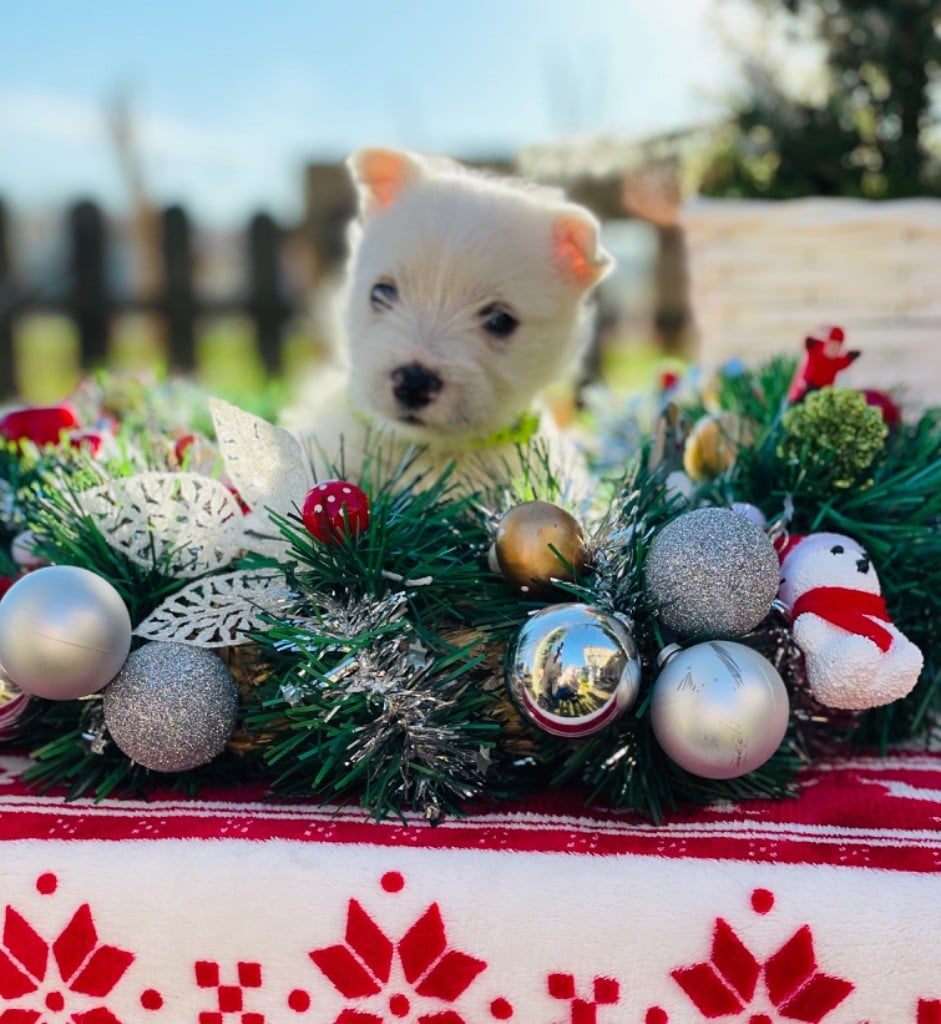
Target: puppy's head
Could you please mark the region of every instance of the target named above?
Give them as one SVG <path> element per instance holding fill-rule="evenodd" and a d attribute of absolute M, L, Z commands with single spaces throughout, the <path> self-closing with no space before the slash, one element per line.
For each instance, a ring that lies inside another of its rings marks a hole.
<path fill-rule="evenodd" d="M 473 174 L 454 164 L 427 161 L 410 154 L 381 149 L 356 152 L 348 162 L 359 193 L 360 213 L 354 236 L 345 308 L 353 403 L 369 416 L 420 443 L 481 439 L 514 422 L 536 393 L 567 370 L 581 351 L 584 299 L 612 265 L 600 243 L 598 223 L 585 209 L 566 202 L 556 191 Z"/>

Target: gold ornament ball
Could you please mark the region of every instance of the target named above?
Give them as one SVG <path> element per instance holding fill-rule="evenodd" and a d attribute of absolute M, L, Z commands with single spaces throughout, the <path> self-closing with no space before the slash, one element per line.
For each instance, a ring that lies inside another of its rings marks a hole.
<path fill-rule="evenodd" d="M 566 511 L 551 503 L 543 501 L 532 501 L 515 506 L 504 515 L 498 526 L 494 548 L 497 563 L 504 578 L 524 593 L 537 594 L 552 593 L 554 580 L 571 581 L 575 578 L 569 566 L 577 573 L 583 570 L 588 560 L 583 534 L 579 523 Z"/>
<path fill-rule="evenodd" d="M 697 421 L 685 444 L 683 463 L 685 471 L 695 480 L 702 481 L 714 478 L 729 469 L 735 460 L 742 445 L 754 443 L 754 431 L 752 425 L 742 417 L 732 412 L 709 414 Z"/>

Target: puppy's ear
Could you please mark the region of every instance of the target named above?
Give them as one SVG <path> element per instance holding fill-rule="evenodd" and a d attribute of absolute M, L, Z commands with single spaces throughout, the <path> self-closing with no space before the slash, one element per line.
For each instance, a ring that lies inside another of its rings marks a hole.
<path fill-rule="evenodd" d="M 613 267 L 613 259 L 600 243 L 600 231 L 598 222 L 588 211 L 576 206 L 567 206 L 556 218 L 553 224 L 551 240 L 554 263 L 565 280 L 577 286 L 587 289 L 598 283 Z"/>
<path fill-rule="evenodd" d="M 362 149 L 353 153 L 346 162 L 359 192 L 361 215 L 366 216 L 393 205 L 405 187 L 423 177 L 424 167 L 420 159 L 407 152 L 381 149 Z"/>

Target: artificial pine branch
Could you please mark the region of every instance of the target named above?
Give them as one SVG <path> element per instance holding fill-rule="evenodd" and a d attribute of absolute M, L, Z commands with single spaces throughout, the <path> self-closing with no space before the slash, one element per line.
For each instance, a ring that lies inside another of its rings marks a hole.
<path fill-rule="evenodd" d="M 145 797 L 156 788 L 164 787 L 194 795 L 209 786 L 235 783 L 257 775 L 257 766 L 248 758 L 225 752 L 209 764 L 189 771 L 167 774 L 153 772 L 132 761 L 110 740 L 102 721 L 100 700 L 93 698 L 89 700 L 56 702 L 33 700 L 30 710 L 31 719 L 22 735 L 34 744 L 29 754 L 33 762 L 23 775 L 24 780 L 35 785 L 42 791 L 63 791 L 66 801 L 90 796 L 98 801 L 114 796 Z"/>
<path fill-rule="evenodd" d="M 774 361 L 765 368 L 743 374 L 719 387 L 720 396 L 730 410 L 751 415 L 758 428 L 755 443 L 742 449 L 731 469 L 701 490 L 702 497 L 720 503 L 736 500 L 753 503 L 794 534 L 829 531 L 847 534 L 860 542 L 874 559 L 891 620 L 925 653 L 925 667 L 916 687 L 906 698 L 852 717 L 832 715 L 834 730 L 856 743 L 886 748 L 890 743 L 909 739 L 928 728 L 941 709 L 941 671 L 936 653 L 941 647 L 941 476 L 941 409 L 928 410 L 915 422 L 894 427 L 864 480 L 854 487 L 821 489 L 827 467 L 783 461 L 780 453 L 787 429 L 782 413 L 786 364 Z M 767 404 L 750 398 L 767 387 Z M 767 411 L 764 419 L 757 418 L 762 407 Z"/>
<path fill-rule="evenodd" d="M 474 498 L 457 494 L 448 471 L 436 477 L 416 476 L 408 459 L 388 479 L 379 481 L 369 465 L 359 482 L 370 498 L 370 523 L 364 534 L 339 536 L 331 544 L 312 539 L 295 519 L 274 518 L 290 547 L 290 581 L 299 598 L 297 607 L 258 638 L 272 670 L 268 682 L 259 689 L 247 720 L 248 729 L 263 738 L 264 757 L 279 790 L 338 800 L 356 796 L 378 818 L 413 810 L 430 820 L 485 792 L 499 728 L 494 717 L 496 701 L 481 670 L 480 623 L 517 621 L 521 613 L 509 589 L 486 568 L 488 529 Z M 471 627 L 470 641 L 456 644 L 447 639 L 460 627 Z"/>
<path fill-rule="evenodd" d="M 111 546 L 94 519 L 82 511 L 78 496 L 83 484 L 100 483 L 100 475 L 82 479 L 59 473 L 45 473 L 23 494 L 22 505 L 36 539 L 35 550 L 38 556 L 51 564 L 76 566 L 93 571 L 113 585 L 127 606 L 133 624 L 140 622 L 168 596 L 185 585 L 186 581 L 175 579 L 171 558 L 159 560 L 155 557 L 151 565 L 141 566 Z"/>
<path fill-rule="evenodd" d="M 134 765 L 100 732 L 99 701 L 35 702 L 23 735 L 39 748 L 29 778 L 43 786 L 67 785 L 71 796 L 141 791 L 165 781 L 182 788 L 265 773 L 284 794 L 359 801 L 377 818 L 416 812 L 430 821 L 462 809 L 467 801 L 551 785 L 580 785 L 589 800 L 638 811 L 655 821 L 680 803 L 789 794 L 796 766 L 851 739 L 883 746 L 925 730 L 938 710 L 941 610 L 941 411 L 897 429 L 854 486 L 827 489 L 827 467 L 787 441 L 786 401 L 795 361 L 780 358 L 754 371 L 719 375 L 708 403 L 749 419 L 755 437 L 725 474 L 698 489 L 692 503 L 750 502 L 795 533 L 828 530 L 847 533 L 863 542 L 877 564 L 891 618 L 925 651 L 926 668 L 913 694 L 888 707 L 849 717 L 813 703 L 787 626 L 772 616 L 744 641 L 776 663 L 792 695 L 792 723 L 782 749 L 762 768 L 739 779 L 715 781 L 693 777 L 669 761 L 654 739 L 648 710 L 658 651 L 669 641 L 645 592 L 642 569 L 657 530 L 691 506 L 667 491 L 660 471 L 650 470 L 644 447 L 620 479 L 601 482 L 594 496 L 605 513 L 588 515 L 538 444 L 521 451 L 509 482 L 466 494 L 449 474 L 420 474 L 411 455 L 392 465 L 380 447 L 359 482 L 370 498 L 372 517 L 366 533 L 324 545 L 307 534 L 298 515 L 275 520 L 291 548 L 283 571 L 298 600 L 256 638 L 264 664 L 242 694 L 246 725 L 237 745 L 249 755 L 226 754 L 205 768 L 164 778 Z M 578 741 L 561 740 L 529 726 L 509 704 L 503 683 L 503 653 L 531 611 L 560 601 L 582 601 L 629 619 L 642 661 L 642 688 L 636 706 L 606 731 Z M 84 566 L 111 581 L 125 600 L 135 623 L 182 585 L 169 563 L 139 566 L 111 549 L 95 522 L 82 514 L 75 493 L 106 475 L 126 475 L 142 468 L 134 458 L 102 469 L 58 449 L 32 461 L 11 450 L 0 469 L 28 526 L 37 533 L 39 553 L 56 563 Z M 554 501 L 582 519 L 591 553 L 590 568 L 547 600 L 519 596 L 486 562 L 500 516 L 515 504 L 534 499 Z M 689 402 L 690 414 L 706 410 L 703 395 Z"/>
<path fill-rule="evenodd" d="M 262 754 L 274 773 L 274 787 L 289 794 L 318 795 L 325 799 L 344 800 L 356 795 L 376 818 L 416 810 L 433 823 L 445 812 L 455 812 L 463 801 L 484 792 L 492 747 L 496 744 L 498 728 L 490 712 L 494 698 L 478 685 L 480 656 L 470 648 L 456 649 L 443 643 L 427 649 L 407 616 L 408 604 L 401 592 L 381 600 L 355 595 L 344 600 L 308 593 L 306 613 L 273 625 L 261 640 L 273 670 L 246 722 L 251 732 L 265 737 Z"/>
<path fill-rule="evenodd" d="M 19 495 L 19 503 L 36 539 L 35 553 L 51 564 L 87 568 L 113 585 L 127 607 L 133 625 L 140 622 L 169 595 L 182 588 L 188 581 L 175 578 L 171 558 L 141 566 L 110 546 L 95 520 L 81 510 L 78 495 L 83 488 L 101 482 L 104 472 L 80 453 L 70 453 L 60 465 L 47 453 Z M 91 793 L 100 800 L 115 792 L 140 794 L 166 779 L 135 764 L 109 740 L 100 718 L 100 700 L 70 701 L 33 700 L 30 714 L 19 732 L 19 740 L 30 749 L 34 763 L 23 777 L 45 789 L 67 787 L 68 800 Z M 198 771 L 174 775 L 173 784 L 192 791 L 213 773 Z M 111 469 L 127 475 L 138 468 L 129 461 L 122 467 L 112 462 Z M 230 764 L 229 777 L 239 777 Z"/>

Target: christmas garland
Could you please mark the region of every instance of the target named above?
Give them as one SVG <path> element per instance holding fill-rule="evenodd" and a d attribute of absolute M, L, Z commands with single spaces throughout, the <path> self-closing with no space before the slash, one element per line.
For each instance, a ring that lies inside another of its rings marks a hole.
<path fill-rule="evenodd" d="M 375 818 L 416 812 L 431 823 L 470 805 L 551 787 L 582 786 L 588 801 L 641 812 L 654 821 L 684 802 L 793 794 L 802 764 L 861 745 L 874 749 L 929 736 L 937 704 L 941 621 L 941 409 L 904 420 L 890 396 L 836 387 L 836 372 L 851 360 L 836 329 L 807 341 L 803 363 L 782 357 L 752 370 L 730 364 L 702 386 L 672 379 L 645 403 L 598 400 L 587 434 L 593 500 L 579 504 L 536 443 L 521 451 L 521 473 L 471 490 L 450 472 L 430 478 L 408 457 L 393 465 L 380 436 L 361 478 L 314 482 L 298 444 L 284 431 L 225 403 L 213 402 L 211 428 L 191 390 L 157 389 L 131 403 L 119 378 L 102 377 L 61 408 L 16 410 L 1 418 L 0 567 L 9 589 L 0 603 L 1 738 L 31 751 L 28 779 L 69 796 L 144 793 L 168 782 L 195 792 L 202 784 L 260 779 L 284 797 L 360 802 Z"/>

